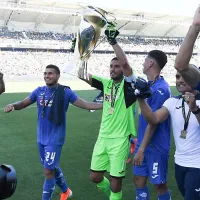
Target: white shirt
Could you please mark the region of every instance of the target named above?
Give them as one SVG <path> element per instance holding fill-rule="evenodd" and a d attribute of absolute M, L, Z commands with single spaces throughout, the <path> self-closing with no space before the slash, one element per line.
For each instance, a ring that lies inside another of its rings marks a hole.
<path fill-rule="evenodd" d="M 181 99 L 173 97 L 168 99 L 167 99 L 163 105 L 163 106 L 167 108 L 170 114 L 172 126 L 173 133 L 176 147 L 175 156 L 175 163 L 181 166 L 187 167 L 200 168 L 200 126 L 195 115 L 191 113 L 188 126 L 187 129 L 187 134 L 186 139 L 184 139 L 180 138 L 181 132 L 184 128 L 184 125 L 185 121 L 183 117 L 182 110 L 182 97 Z M 184 103 L 185 107 L 185 110 L 186 118 L 189 110 L 189 108 L 186 102 Z M 200 101 L 198 100 L 196 101 L 197 105 L 200 105 Z"/>

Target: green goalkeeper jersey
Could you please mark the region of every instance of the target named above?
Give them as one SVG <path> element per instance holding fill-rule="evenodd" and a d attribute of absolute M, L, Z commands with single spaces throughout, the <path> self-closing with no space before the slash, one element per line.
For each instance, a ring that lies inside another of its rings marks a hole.
<path fill-rule="evenodd" d="M 92 87 L 94 87 L 98 89 L 103 91 L 104 96 L 103 107 L 103 111 L 101 125 L 99 135 L 101 137 L 110 138 L 114 138 L 125 137 L 131 134 L 135 136 L 136 134 L 134 118 L 134 111 L 136 98 L 132 95 L 129 94 L 129 90 L 127 89 L 132 86 L 131 85 L 130 83 L 123 79 L 121 83 L 115 84 L 114 83 L 112 79 L 107 79 L 99 77 L 93 75 L 92 78 Z"/>

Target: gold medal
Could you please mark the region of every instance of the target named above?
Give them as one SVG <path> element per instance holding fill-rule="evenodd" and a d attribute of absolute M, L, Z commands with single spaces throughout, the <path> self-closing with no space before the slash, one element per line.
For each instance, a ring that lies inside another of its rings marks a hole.
<path fill-rule="evenodd" d="M 109 110 L 109 114 L 111 114 L 111 116 L 114 112 L 114 108 L 112 106 Z"/>
<path fill-rule="evenodd" d="M 185 139 L 186 139 L 187 133 L 187 131 L 186 130 L 182 130 L 181 133 L 180 138 Z"/>

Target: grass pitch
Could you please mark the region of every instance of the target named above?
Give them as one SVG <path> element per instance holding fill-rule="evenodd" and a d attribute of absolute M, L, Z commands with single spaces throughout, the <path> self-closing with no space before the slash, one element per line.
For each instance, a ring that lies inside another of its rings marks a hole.
<path fill-rule="evenodd" d="M 0 153 L 0 163 L 4 163 L 13 165 L 17 171 L 18 183 L 15 194 L 9 199 L 12 200 L 41 200 L 43 181 L 43 168 L 40 163 L 36 140 L 36 129 L 37 111 L 35 107 L 31 107 L 20 111 L 16 111 L 7 115 L 2 111 L 6 104 L 20 100 L 28 96 L 28 93 L 12 93 L 10 94 L 4 94 L 1 96 L 0 107 Z M 73 200 L 104 200 L 108 198 L 96 189 L 95 185 L 89 181 L 90 163 L 93 147 L 97 138 L 101 119 L 101 111 L 97 111 L 93 113 L 71 106 L 70 105 L 67 115 L 67 139 L 63 149 L 60 166 L 63 170 L 66 179 L 69 186 L 73 191 Z M 171 137 L 172 142 L 171 147 L 169 163 L 169 167 L 168 184 L 171 191 L 172 197 L 173 200 L 178 200 L 182 199 L 175 182 L 174 173 L 174 146 L 173 137 Z M 132 164 L 128 164 L 127 169 L 127 174 L 123 184 L 123 196 L 125 200 L 131 200 L 135 199 L 135 190 L 132 181 Z M 98 91 L 75 91 L 81 97 L 88 100 L 93 100 Z M 149 184 L 151 200 L 157 199 L 153 186 Z M 59 200 L 59 189 L 57 187 L 52 200 Z M 173 94 L 177 93 L 174 87 L 172 87 Z"/>

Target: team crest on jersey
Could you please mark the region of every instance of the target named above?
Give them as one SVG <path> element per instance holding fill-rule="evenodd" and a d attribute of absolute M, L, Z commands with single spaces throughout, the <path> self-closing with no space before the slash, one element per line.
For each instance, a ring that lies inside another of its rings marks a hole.
<path fill-rule="evenodd" d="M 111 100 L 111 95 L 107 94 L 105 94 L 105 101 L 110 102 Z"/>

